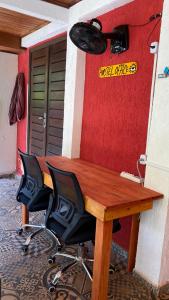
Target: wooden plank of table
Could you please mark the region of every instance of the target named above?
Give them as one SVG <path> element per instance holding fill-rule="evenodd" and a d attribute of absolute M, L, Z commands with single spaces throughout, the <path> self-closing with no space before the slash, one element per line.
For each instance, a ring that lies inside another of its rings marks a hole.
<path fill-rule="evenodd" d="M 153 199 L 148 199 L 147 201 L 146 199 L 143 201 L 137 201 L 136 203 L 132 203 L 132 201 L 129 205 L 129 203 L 126 205 L 122 205 L 119 207 L 115 207 L 105 212 L 104 220 L 107 221 L 117 218 L 120 218 L 133 215 L 147 210 L 152 209 L 153 205 Z"/>
<path fill-rule="evenodd" d="M 114 207 L 111 209 L 105 209 L 105 208 L 102 204 L 97 202 L 93 199 L 88 196 L 89 195 L 84 195 L 85 206 L 85 210 L 97 218 L 103 221 L 110 221 L 113 219 L 119 218 L 127 216 L 133 215 L 140 212 L 145 211 L 152 208 L 153 203 L 152 199 L 145 201 L 141 201 L 136 203 L 132 203 L 118 207 Z M 48 173 L 44 172 L 44 183 L 51 188 L 53 188 L 52 180 L 50 175 Z"/>
<path fill-rule="evenodd" d="M 94 164 L 84 161 L 80 159 L 70 159 L 63 157 L 55 156 L 53 157 L 49 157 L 39 158 L 39 161 L 44 172 L 49 172 L 45 165 L 45 161 L 47 161 L 51 164 L 57 168 L 75 173 L 77 177 L 81 187 L 83 194 L 90 199 L 101 205 L 104 211 L 108 212 L 115 208 L 119 207 L 120 208 L 124 205 L 150 200 L 162 198 L 162 194 L 145 188 L 138 184 L 127 179 L 120 177 L 118 173 Z"/>
<path fill-rule="evenodd" d="M 95 246 L 94 255 L 93 277 L 92 290 L 92 295 L 91 299 L 94 300 L 105 300 L 107 299 L 108 289 L 109 267 L 110 263 L 110 256 L 112 240 L 112 221 L 107 222 L 103 222 L 97 219 L 96 226 Z"/>

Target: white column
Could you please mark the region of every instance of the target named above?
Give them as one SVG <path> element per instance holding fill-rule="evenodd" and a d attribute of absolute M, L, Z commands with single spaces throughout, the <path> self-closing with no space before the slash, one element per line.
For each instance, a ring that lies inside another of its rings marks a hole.
<path fill-rule="evenodd" d="M 67 43 L 67 47 L 66 70 L 66 79 L 65 77 L 66 82 L 64 104 L 64 121 L 63 128 L 64 126 L 63 137 L 63 142 L 62 155 L 69 157 L 79 157 L 80 149 L 81 133 L 82 123 L 83 105 L 84 93 L 85 71 L 85 54 L 72 44 L 68 36 Z"/>
<path fill-rule="evenodd" d="M 153 189 L 159 191 L 164 194 L 164 200 L 155 201 L 152 210 L 142 214 L 139 234 L 136 264 L 135 270 L 154 285 L 158 286 L 166 284 L 169 278 L 169 227 L 166 227 L 169 217 L 167 214 L 169 207 L 168 198 L 169 200 L 169 78 L 159 79 L 158 74 L 163 72 L 165 66 L 169 66 L 169 40 L 168 36 L 169 28 L 169 0 L 164 0 L 164 4 L 161 31 L 156 78 L 155 90 L 150 131 L 147 148 L 148 160 L 146 171 L 145 186 Z"/>

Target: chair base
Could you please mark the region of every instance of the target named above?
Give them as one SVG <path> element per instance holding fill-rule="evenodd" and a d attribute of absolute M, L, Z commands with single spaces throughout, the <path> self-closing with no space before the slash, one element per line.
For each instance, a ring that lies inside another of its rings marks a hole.
<path fill-rule="evenodd" d="M 58 247 L 62 245 L 61 244 L 59 240 L 51 231 L 47 229 L 45 225 L 41 224 L 42 225 L 25 224 L 20 227 L 22 228 L 17 229 L 18 236 L 19 235 L 21 235 L 23 233 L 24 229 L 29 228 L 37 229 L 37 230 L 30 234 L 27 238 L 25 242 L 22 246 L 23 255 L 24 254 L 26 254 L 28 250 L 29 245 L 31 241 L 35 236 L 43 231 L 45 231 L 51 235 L 54 239 L 56 242 L 58 246 Z"/>
<path fill-rule="evenodd" d="M 88 266 L 87 267 L 86 261 L 91 262 L 95 261 L 93 259 L 85 258 L 83 254 L 85 247 L 84 249 L 84 245 L 79 245 L 78 251 L 78 255 L 76 256 L 70 255 L 66 253 L 60 253 L 61 249 L 52 256 L 51 255 L 48 259 L 48 263 L 50 264 L 55 262 L 55 258 L 58 256 L 67 257 L 65 258 L 70 258 L 72 261 L 65 266 L 60 270 L 57 272 L 53 280 L 49 284 L 48 289 L 50 293 L 54 292 L 56 288 L 57 284 L 59 280 L 62 276 L 68 269 L 73 267 L 77 264 L 81 264 L 81 265 L 87 274 L 91 281 L 93 280 L 92 277 L 92 272 Z"/>
<path fill-rule="evenodd" d="M 65 258 L 70 258 L 72 261 L 69 263 L 56 273 L 53 280 L 49 283 L 48 287 L 48 291 L 51 293 L 55 292 L 57 284 L 64 273 L 65 272 L 70 268 L 74 267 L 77 264 L 81 264 L 82 267 L 85 271 L 90 280 L 93 281 L 93 274 L 92 272 L 86 263 L 89 262 L 94 262 L 94 259 L 92 259 L 84 257 L 84 244 L 80 244 L 78 248 L 78 255 L 76 256 L 70 255 L 66 253 L 62 253 L 60 252 L 61 250 L 57 252 L 53 255 L 48 258 L 48 263 L 51 264 L 55 262 L 55 258 L 58 256 L 67 257 Z M 113 273 L 119 270 L 114 265 L 110 265 L 109 272 L 112 273 Z"/>

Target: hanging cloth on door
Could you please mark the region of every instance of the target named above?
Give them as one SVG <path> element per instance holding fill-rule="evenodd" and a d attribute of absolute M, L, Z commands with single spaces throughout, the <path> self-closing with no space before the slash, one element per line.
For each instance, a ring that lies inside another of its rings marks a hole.
<path fill-rule="evenodd" d="M 24 118 L 25 106 L 25 82 L 24 73 L 18 73 L 17 77 L 16 78 L 15 84 L 13 92 L 11 99 L 9 110 L 9 124 L 12 125 Z"/>

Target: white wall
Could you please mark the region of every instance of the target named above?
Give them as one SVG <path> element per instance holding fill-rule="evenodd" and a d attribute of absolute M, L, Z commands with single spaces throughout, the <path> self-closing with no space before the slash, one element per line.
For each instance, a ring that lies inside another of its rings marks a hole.
<path fill-rule="evenodd" d="M 168 36 L 169 28 L 169 0 L 164 0 L 163 14 L 162 21 L 160 40 L 158 58 L 156 79 L 154 99 L 152 114 L 152 119 L 150 129 L 150 133 L 147 148 L 148 159 L 146 171 L 145 185 L 164 194 L 164 199 L 159 201 L 155 201 L 153 209 L 146 213 L 142 214 L 139 234 L 137 255 L 136 264 L 136 271 L 156 286 L 160 286 L 166 284 L 169 280 L 169 227 L 166 225 L 169 224 L 169 155 L 169 78 L 159 79 L 158 74 L 163 72 L 165 66 L 169 66 L 169 40 Z"/>
<path fill-rule="evenodd" d="M 0 95 L 0 175 L 9 174 L 13 173 L 16 168 L 16 125 L 9 126 L 9 121 L 8 116 L 9 106 L 15 82 L 17 71 L 18 63 L 18 59 L 17 55 L 0 52 L 0 82 L 1 86 Z"/>

